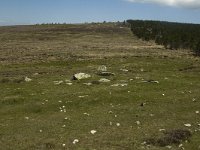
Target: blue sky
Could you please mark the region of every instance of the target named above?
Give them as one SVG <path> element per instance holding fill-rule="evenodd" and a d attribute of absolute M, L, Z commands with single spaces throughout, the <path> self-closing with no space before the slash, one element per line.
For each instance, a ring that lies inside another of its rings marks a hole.
<path fill-rule="evenodd" d="M 104 21 L 120 21 L 130 19 L 138 19 L 159 20 L 185 22 L 200 23 L 200 7 L 196 5 L 191 5 L 188 1 L 190 0 L 184 0 L 187 2 L 184 3 L 180 0 L 165 0 L 161 1 L 155 0 L 119 0 L 0 0 L 0 25 L 26 24 L 46 23 L 57 22 L 64 23 L 62 22 L 71 23 L 93 22 Z M 172 1 L 175 3 L 167 3 Z"/>

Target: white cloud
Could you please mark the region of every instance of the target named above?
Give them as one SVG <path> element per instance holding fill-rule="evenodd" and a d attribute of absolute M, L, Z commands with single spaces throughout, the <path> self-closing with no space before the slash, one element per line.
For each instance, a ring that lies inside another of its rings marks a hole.
<path fill-rule="evenodd" d="M 200 0 L 127 0 L 125 1 L 133 2 L 148 3 L 154 3 L 163 5 L 172 6 L 178 7 L 193 8 L 200 8 Z"/>

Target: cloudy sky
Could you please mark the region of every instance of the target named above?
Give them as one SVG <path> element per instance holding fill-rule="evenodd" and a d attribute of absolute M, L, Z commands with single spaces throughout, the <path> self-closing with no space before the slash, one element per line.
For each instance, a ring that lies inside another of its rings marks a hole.
<path fill-rule="evenodd" d="M 130 19 L 137 19 L 160 20 L 182 22 L 200 23 L 200 0 L 0 0 L 0 25 L 26 24 L 45 23 L 57 22 L 64 23 L 62 22 L 71 23 L 93 22 L 102 21 L 120 21 Z"/>

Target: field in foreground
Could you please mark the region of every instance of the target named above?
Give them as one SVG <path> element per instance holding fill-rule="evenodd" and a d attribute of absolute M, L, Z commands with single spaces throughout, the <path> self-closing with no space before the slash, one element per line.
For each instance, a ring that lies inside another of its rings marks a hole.
<path fill-rule="evenodd" d="M 90 24 L 86 25 L 54 25 L 34 26 L 0 27 L 0 62 L 0 149 L 5 150 L 28 150 L 58 149 L 81 150 L 138 150 L 142 149 L 159 150 L 171 149 L 174 150 L 180 149 L 193 150 L 200 149 L 200 95 L 199 91 L 200 87 L 200 59 L 193 57 L 191 53 L 186 51 L 173 51 L 165 50 L 162 46 L 158 46 L 151 42 L 147 43 L 139 40 L 131 34 L 130 29 L 112 24 Z M 162 136 L 166 131 L 179 130 L 190 131 L 192 135 L 188 140 L 184 140 L 177 144 L 168 144 L 160 147 L 159 143 L 153 144 L 144 144 L 150 139 L 156 139 Z M 105 65 L 109 71 L 115 74 L 114 76 L 99 76 L 96 71 L 100 65 Z M 73 74 L 83 72 L 91 75 L 91 78 L 78 81 L 70 81 Z M 97 81 L 103 77 L 111 81 L 103 84 Z M 24 81 L 25 77 L 33 79 L 29 82 Z"/>

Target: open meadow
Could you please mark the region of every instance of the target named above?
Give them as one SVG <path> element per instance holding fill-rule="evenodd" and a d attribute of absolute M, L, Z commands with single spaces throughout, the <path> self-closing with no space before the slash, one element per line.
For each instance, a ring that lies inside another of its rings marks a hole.
<path fill-rule="evenodd" d="M 200 58 L 194 57 L 192 52 L 185 50 L 168 50 L 161 46 L 157 45 L 153 42 L 148 42 L 140 40 L 133 35 L 130 28 L 111 23 L 104 24 L 49 25 L 22 26 L 0 27 L 0 150 L 141 150 L 145 149 L 152 150 L 196 150 L 200 149 Z M 73 75 L 77 73 L 85 73 L 91 76 L 89 78 L 80 80 L 72 80 Z M 101 71 L 108 72 L 101 75 Z"/>

